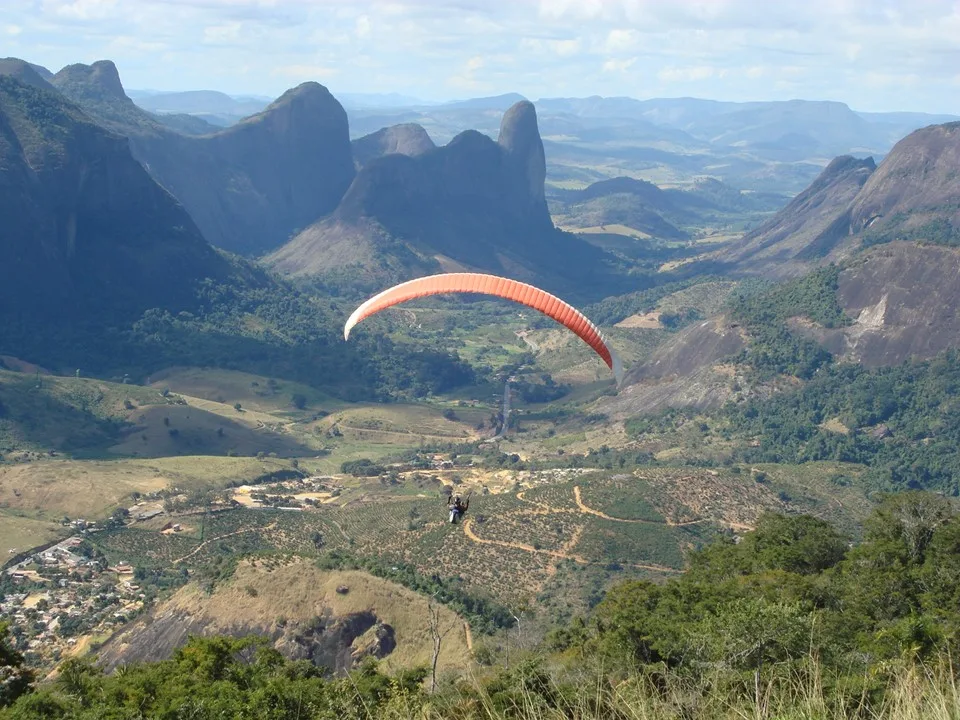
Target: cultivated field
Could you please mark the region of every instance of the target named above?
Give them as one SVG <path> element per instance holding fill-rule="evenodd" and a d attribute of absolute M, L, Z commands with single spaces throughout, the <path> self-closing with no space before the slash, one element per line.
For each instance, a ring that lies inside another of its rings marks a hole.
<path fill-rule="evenodd" d="M 112 560 L 148 565 L 200 566 L 225 556 L 278 551 L 312 555 L 339 548 L 357 556 L 410 564 L 424 574 L 460 578 L 465 587 L 507 603 L 529 601 L 551 587 L 560 568 L 571 563 L 588 569 L 591 583 L 632 576 L 667 577 L 683 569 L 685 554 L 718 531 L 742 532 L 751 528 L 763 510 L 793 511 L 783 493 L 792 493 L 806 503 L 804 510 L 853 522 L 859 508 L 850 497 L 851 509 L 834 501 L 809 478 L 810 487 L 803 493 L 800 478 L 771 470 L 761 483 L 752 473 L 693 468 L 644 468 L 633 472 L 591 471 L 556 471 L 438 472 L 420 475 L 428 480 L 415 485 L 412 472 L 397 487 L 354 478 L 340 497 L 313 510 L 287 511 L 264 508 L 238 509 L 189 519 L 192 530 L 166 536 L 144 525 L 102 534 L 95 540 Z M 460 492 L 473 492 L 470 510 L 462 524 L 450 526 L 439 483 L 448 484 L 453 473 L 461 476 Z M 585 604 L 591 587 L 567 587 L 571 604 Z"/>

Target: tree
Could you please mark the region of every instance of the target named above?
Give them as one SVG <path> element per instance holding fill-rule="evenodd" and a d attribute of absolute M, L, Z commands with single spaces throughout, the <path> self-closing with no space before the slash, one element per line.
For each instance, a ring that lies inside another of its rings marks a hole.
<path fill-rule="evenodd" d="M 307 400 L 305 395 L 301 393 L 294 393 L 291 397 L 291 403 L 296 409 L 301 410 L 305 408 Z"/>
<path fill-rule="evenodd" d="M 9 622 L 0 622 L 0 708 L 10 705 L 19 697 L 29 691 L 34 678 L 33 672 L 24 666 L 25 661 L 24 657 L 10 642 L 7 637 Z"/>
<path fill-rule="evenodd" d="M 752 671 L 756 708 L 763 708 L 766 702 L 762 692 L 762 674 L 765 666 L 788 662 L 803 657 L 810 649 L 812 615 L 797 605 L 770 602 L 762 598 L 741 598 L 722 605 L 717 613 L 706 615 L 699 623 L 687 625 L 688 646 L 699 650 L 703 661 L 717 663 L 730 669 Z"/>
<path fill-rule="evenodd" d="M 456 617 L 447 625 L 444 628 L 441 618 L 440 608 L 432 595 L 428 602 L 428 611 L 430 630 L 433 642 L 433 650 L 431 666 L 431 685 L 430 692 L 434 693 L 436 689 L 436 681 L 437 667 L 443 639 L 456 625 L 457 621 Z"/>

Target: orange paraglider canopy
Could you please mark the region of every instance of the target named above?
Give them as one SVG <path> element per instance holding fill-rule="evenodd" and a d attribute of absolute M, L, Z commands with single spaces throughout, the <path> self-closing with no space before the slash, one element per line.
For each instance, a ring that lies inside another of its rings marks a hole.
<path fill-rule="evenodd" d="M 419 297 L 449 293 L 477 293 L 497 296 L 523 304 L 539 311 L 565 326 L 576 334 L 594 350 L 614 373 L 619 387 L 624 376 L 621 361 L 599 329 L 579 311 L 554 295 L 528 284 L 497 276 L 477 273 L 446 273 L 416 279 L 396 285 L 372 297 L 359 306 L 351 315 L 344 326 L 344 338 L 348 340 L 351 329 L 362 320 L 388 307 Z"/>

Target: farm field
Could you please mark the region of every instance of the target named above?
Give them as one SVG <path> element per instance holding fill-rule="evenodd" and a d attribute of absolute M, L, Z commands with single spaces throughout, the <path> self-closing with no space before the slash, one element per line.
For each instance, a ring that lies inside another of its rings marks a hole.
<path fill-rule="evenodd" d="M 752 473 L 692 468 L 641 468 L 629 473 L 606 471 L 507 471 L 462 473 L 458 493 L 472 493 L 470 510 L 461 525 L 449 525 L 440 487 L 454 472 L 435 472 L 430 482 L 413 483 L 414 473 L 405 473 L 398 486 L 388 486 L 372 480 L 352 479 L 341 496 L 312 510 L 297 511 L 255 508 L 229 510 L 190 519 L 192 529 L 175 535 L 161 535 L 155 527 L 135 526 L 101 534 L 94 540 L 111 561 L 125 560 L 136 565 L 196 567 L 249 553 L 293 553 L 314 556 L 333 550 L 410 565 L 425 575 L 456 578 L 470 591 L 489 595 L 504 603 L 529 601 L 552 586 L 562 564 L 589 567 L 593 583 L 601 573 L 607 582 L 622 577 L 667 577 L 683 569 L 685 554 L 718 532 L 742 532 L 752 527 L 763 510 L 791 511 L 787 494 L 805 504 L 803 510 L 855 523 L 869 504 L 851 487 L 848 502 L 834 503 L 814 478 L 771 467 L 761 483 Z M 570 587 L 571 605 L 582 606 L 588 602 L 591 587 Z"/>

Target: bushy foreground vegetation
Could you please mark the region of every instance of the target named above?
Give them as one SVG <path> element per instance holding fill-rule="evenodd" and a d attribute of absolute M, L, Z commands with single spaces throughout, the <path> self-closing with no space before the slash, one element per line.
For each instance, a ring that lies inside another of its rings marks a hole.
<path fill-rule="evenodd" d="M 960 521 L 948 499 L 924 493 L 905 493 L 887 498 L 866 523 L 863 542 L 855 547 L 829 524 L 809 516 L 766 515 L 743 540 L 721 539 L 692 556 L 689 573 L 662 585 L 633 580 L 614 587 L 589 617 L 552 630 L 537 651 L 514 652 L 506 665 L 493 662 L 488 652 L 476 654 L 485 662 L 468 676 L 442 678 L 435 693 L 425 691 L 426 668 L 411 668 L 391 678 L 384 675 L 368 660 L 346 677 L 330 678 L 307 662 L 286 660 L 259 639 L 196 638 L 164 662 L 125 667 L 107 677 L 85 660 L 67 660 L 55 680 L 27 693 L 17 654 L 0 645 L 0 675 L 4 703 L 23 693 L 5 713 L 8 718 L 430 718 L 809 718 L 953 718 L 960 709 L 953 663 L 960 622 Z"/>

